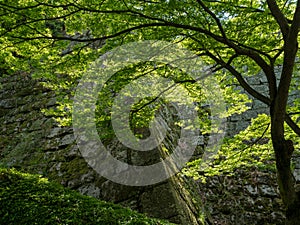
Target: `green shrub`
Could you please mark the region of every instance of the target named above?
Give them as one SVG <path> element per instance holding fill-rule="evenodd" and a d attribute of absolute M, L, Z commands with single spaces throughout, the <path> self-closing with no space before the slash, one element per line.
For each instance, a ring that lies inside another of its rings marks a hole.
<path fill-rule="evenodd" d="M 162 225 L 171 223 L 148 218 L 147 217 L 115 204 L 104 202 L 91 197 L 81 195 L 75 191 L 69 190 L 38 175 L 33 175 L 19 172 L 14 169 L 0 169 L 0 224 L 10 225 L 11 224 L 23 225 L 42 224 L 57 224 L 72 225 L 89 224 L 112 225 L 116 224 L 147 225 Z"/>

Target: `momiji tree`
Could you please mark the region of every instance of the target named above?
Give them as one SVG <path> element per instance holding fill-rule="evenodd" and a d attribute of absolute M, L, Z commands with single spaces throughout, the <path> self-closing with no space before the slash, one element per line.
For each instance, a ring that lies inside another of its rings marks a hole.
<path fill-rule="evenodd" d="M 78 76 L 85 68 L 88 63 L 94 60 L 107 50 L 126 42 L 150 39 L 181 42 L 183 46 L 199 55 L 209 64 L 227 71 L 226 76 L 235 78 L 243 89 L 269 107 L 271 121 L 270 126 L 272 143 L 275 155 L 280 193 L 287 210 L 287 219 L 286 224 L 299 224 L 300 218 L 300 193 L 295 188 L 295 183 L 291 169 L 291 157 L 294 151 L 294 142 L 286 137 L 286 131 L 287 127 L 300 137 L 300 128 L 295 119 L 296 113 L 292 117 L 287 107 L 288 99 L 292 80 L 297 75 L 298 37 L 300 26 L 300 1 L 292 0 L 169 0 L 162 1 L 154 0 L 124 0 L 120 1 L 104 0 L 61 0 L 57 1 L 47 0 L 16 0 L 8 1 L 0 0 L 0 9 L 1 24 L 0 33 L 0 55 L 2 63 L 1 69 L 8 73 L 18 70 L 29 71 L 51 79 L 54 84 L 58 78 L 66 79 L 56 74 L 67 74 L 71 76 Z M 259 92 L 248 84 L 245 77 L 262 70 L 268 82 L 268 95 Z M 276 79 L 275 69 L 279 65 L 283 68 Z"/>

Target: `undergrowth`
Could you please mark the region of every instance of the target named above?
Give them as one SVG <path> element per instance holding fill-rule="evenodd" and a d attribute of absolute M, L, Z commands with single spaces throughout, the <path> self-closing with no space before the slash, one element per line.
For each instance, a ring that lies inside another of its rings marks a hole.
<path fill-rule="evenodd" d="M 101 201 L 92 197 L 84 196 L 75 191 L 67 189 L 60 185 L 49 181 L 39 175 L 35 175 L 19 172 L 14 169 L 0 169 L 0 224 L 10 225 L 11 224 L 25 225 L 42 224 L 57 224 L 70 225 L 90 224 L 109 225 L 119 224 L 138 225 L 166 225 L 170 223 L 164 221 L 148 218 L 143 215 L 122 207 L 118 205 Z"/>

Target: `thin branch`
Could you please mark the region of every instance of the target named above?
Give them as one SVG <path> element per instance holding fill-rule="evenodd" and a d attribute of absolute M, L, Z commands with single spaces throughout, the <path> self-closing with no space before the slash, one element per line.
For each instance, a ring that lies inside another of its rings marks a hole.
<path fill-rule="evenodd" d="M 235 44 L 232 40 L 228 40 L 224 35 L 224 30 L 223 32 L 223 36 L 216 35 L 209 31 L 202 28 L 184 24 L 179 24 L 161 19 L 160 18 L 152 17 L 145 15 L 139 12 L 131 11 L 133 10 L 107 11 L 95 10 L 91 9 L 81 8 L 78 5 L 72 4 L 72 6 L 83 10 L 87 10 L 94 11 L 100 13 L 130 13 L 133 15 L 145 18 L 154 21 L 160 21 L 161 23 L 158 22 L 143 24 L 133 27 L 125 29 L 114 34 L 96 38 L 78 39 L 71 37 L 22 37 L 13 36 L 11 37 L 26 40 L 30 40 L 46 38 L 50 39 L 53 38 L 57 40 L 67 40 L 83 42 L 86 41 L 94 41 L 106 39 L 115 37 L 129 32 L 135 30 L 148 27 L 161 26 L 165 26 L 196 31 L 204 34 L 214 39 L 219 42 L 224 44 L 232 48 L 240 54 L 248 55 L 251 58 L 258 63 L 258 65 L 262 68 L 269 78 L 270 81 L 272 79 L 271 74 L 272 74 L 264 60 L 259 56 L 260 52 L 258 50 L 245 46 L 240 46 L 240 44 Z M 219 28 L 222 34 L 222 27 L 220 23 L 221 22 L 216 22 L 219 24 Z M 218 19 L 212 14 L 213 17 L 218 21 Z M 45 4 L 44 2 L 40 4 Z M 213 12 L 207 11 L 211 13 Z"/>
<path fill-rule="evenodd" d="M 214 19 L 217 24 L 218 27 L 224 39 L 227 40 L 227 38 L 225 32 L 221 23 L 218 17 L 200 0 L 197 0 L 198 4 Z"/>
<path fill-rule="evenodd" d="M 30 18 L 29 17 L 30 21 L 26 21 L 22 23 L 20 23 L 12 27 L 11 27 L 6 31 L 0 34 L 0 37 L 5 35 L 12 31 L 13 30 L 17 29 L 19 27 L 24 26 L 35 23 L 45 21 L 53 21 L 66 18 L 69 16 L 70 16 L 80 11 L 81 10 L 77 10 L 61 16 L 48 18 L 38 19 L 34 19 Z M 27 16 L 26 18 L 28 18 Z"/>
<path fill-rule="evenodd" d="M 289 116 L 294 115 L 300 115 L 300 112 L 292 112 L 288 113 Z"/>
<path fill-rule="evenodd" d="M 215 3 L 224 4 L 231 7 L 241 9 L 246 9 L 251 10 L 251 12 L 267 13 L 262 9 L 256 8 L 253 7 L 249 7 L 240 5 L 233 5 L 232 2 L 221 1 L 213 0 L 208 0 L 208 2 Z"/>
<path fill-rule="evenodd" d="M 0 3 L 0 6 L 9 8 L 14 9 L 17 11 L 25 10 L 39 7 L 40 5 L 41 7 L 41 3 L 39 3 L 35 5 L 23 7 L 18 7 L 5 4 L 4 3 Z"/>
<path fill-rule="evenodd" d="M 292 130 L 300 137 L 300 128 L 291 118 L 289 114 L 286 114 L 285 117 L 285 121 Z"/>
<path fill-rule="evenodd" d="M 276 93 L 276 77 L 274 72 L 271 66 L 268 65 L 265 61 L 259 54 L 260 52 L 255 49 L 251 48 L 249 48 L 246 46 L 240 45 L 239 43 L 235 44 L 234 41 L 228 40 L 227 38 L 227 41 L 222 39 L 222 37 L 209 33 L 208 36 L 210 36 L 214 39 L 220 42 L 225 44 L 229 47 L 236 51 L 237 56 L 238 55 L 245 55 L 249 57 L 255 61 L 261 68 L 264 72 L 267 78 L 269 87 L 269 92 L 271 99 L 273 99 Z M 269 55 L 268 57 L 271 63 L 273 60 L 271 59 Z M 190 37 L 191 39 L 196 40 L 198 40 L 191 36 Z"/>
<path fill-rule="evenodd" d="M 288 22 L 286 18 L 279 8 L 275 0 L 267 0 L 267 3 L 272 14 L 275 19 L 280 27 L 280 29 L 283 35 L 284 40 L 286 40 L 289 32 L 289 27 Z"/>
<path fill-rule="evenodd" d="M 233 157 L 238 154 L 240 154 L 240 158 L 241 156 L 241 154 L 248 149 L 251 148 L 261 140 L 262 140 L 263 136 L 264 137 L 270 126 L 270 123 L 268 123 L 266 128 L 263 132 L 261 136 L 259 137 L 253 142 L 249 145 L 242 149 L 236 153 L 232 155 L 227 159 L 229 159 Z"/>
<path fill-rule="evenodd" d="M 157 22 L 142 24 L 122 30 L 113 34 L 108 35 L 96 38 L 86 38 L 64 37 L 59 37 L 39 36 L 31 37 L 15 36 L 11 35 L 12 38 L 16 38 L 22 40 L 46 39 L 65 40 L 84 42 L 103 40 L 116 37 L 130 32 L 136 30 L 144 28 L 155 27 L 170 27 L 194 31 L 201 33 L 215 40 L 220 43 L 224 44 L 229 47 L 236 51 L 236 53 L 241 55 L 245 55 L 249 57 L 255 61 L 262 69 L 266 75 L 268 80 L 271 99 L 275 95 L 276 91 L 273 87 L 276 87 L 276 79 L 274 73 L 271 68 L 260 55 L 262 53 L 257 50 L 250 47 L 245 46 L 241 46 L 240 43 L 236 43 L 233 41 L 227 39 L 224 32 L 220 22 L 216 16 L 207 8 L 206 9 L 200 0 L 198 4 L 202 4 L 202 7 L 214 18 L 217 23 L 222 34 L 221 36 L 215 34 L 210 31 L 205 29 L 201 27 L 197 27 L 185 24 L 179 24 L 174 22 L 168 21 L 158 18 L 153 18 L 149 16 L 143 14 L 139 12 L 129 11 L 133 14 L 153 21 L 154 20 L 161 22 Z M 125 13 L 124 11 L 120 11 L 120 13 Z M 77 6 L 73 4 L 74 7 L 79 7 Z M 107 11 L 102 11 L 103 14 Z M 125 11 L 128 12 L 128 10 Z"/>
<path fill-rule="evenodd" d="M 237 57 L 243 54 L 237 54 L 237 53 L 230 57 L 230 58 L 228 62 L 226 63 L 222 60 L 218 62 L 231 72 L 232 72 L 234 76 L 238 79 L 239 83 L 245 85 L 241 87 L 247 88 L 246 91 L 254 97 L 257 98 L 268 105 L 270 104 L 270 99 L 266 99 L 266 97 L 260 94 L 250 87 L 247 83 L 242 77 L 239 72 L 235 70 L 232 66 L 230 66 L 231 62 Z M 257 60 L 261 61 L 262 65 L 258 64 L 259 66 L 263 66 L 265 67 L 261 67 L 265 73 L 266 76 L 268 81 L 269 87 L 269 92 L 272 99 L 275 95 L 276 91 L 276 77 L 274 72 L 270 66 L 264 62 L 264 61 L 259 55 L 254 52 L 254 50 L 249 50 L 252 52 L 256 54 L 256 56 Z M 212 59 L 216 61 L 219 59 L 212 54 L 208 52 Z M 200 42 L 195 38 L 189 35 L 189 37 L 195 41 Z M 247 56 L 251 58 L 248 54 Z"/>
<path fill-rule="evenodd" d="M 210 0 L 207 2 L 211 2 L 221 4 L 226 4 L 227 6 L 229 5 L 230 7 L 239 9 L 248 10 L 249 12 L 256 13 L 263 13 L 267 15 L 272 15 L 272 13 L 269 13 L 262 9 L 251 7 L 239 5 L 234 5 L 230 2 L 219 1 L 215 0 Z M 293 21 L 287 18 L 286 19 L 289 24 L 293 23 L 291 22 Z"/>
<path fill-rule="evenodd" d="M 272 60 L 273 62 L 276 61 L 277 58 L 284 52 L 284 48 L 280 48 L 282 49 L 279 49 L 277 53 L 273 58 Z"/>
<path fill-rule="evenodd" d="M 207 55 L 217 63 L 221 65 L 225 68 L 237 79 L 239 83 L 250 95 L 259 100 L 267 105 L 270 105 L 270 99 L 267 97 L 258 92 L 249 85 L 238 71 L 232 67 L 232 66 L 221 59 L 218 58 L 211 53 L 207 51 Z"/>
<path fill-rule="evenodd" d="M 200 80 L 204 79 L 215 72 L 223 68 L 224 67 L 218 67 L 214 66 L 203 72 L 206 73 L 202 76 L 196 79 L 191 79 L 178 81 L 174 81 L 174 84 L 173 84 L 165 89 L 161 92 L 154 98 L 141 106 L 137 109 L 131 111 L 131 114 L 136 113 L 152 103 L 159 99 L 160 96 L 169 90 L 181 84 L 188 83 L 195 83 L 199 81 Z M 144 75 L 143 73 L 142 75 Z"/>
<path fill-rule="evenodd" d="M 152 103 L 159 99 L 164 93 L 178 85 L 179 84 L 175 83 L 166 88 L 162 91 L 155 97 L 151 100 L 144 104 L 140 107 L 134 110 L 131 110 L 130 112 L 131 114 L 136 113 Z"/>
<path fill-rule="evenodd" d="M 54 6 L 50 4 L 43 3 L 39 3 L 41 4 L 48 7 L 52 7 L 56 8 L 61 7 L 65 7 L 72 6 L 78 9 L 86 12 L 90 12 L 108 14 L 126 14 L 131 15 L 138 16 L 141 18 L 145 18 L 151 20 L 163 22 L 165 22 L 165 20 L 158 18 L 154 18 L 128 8 L 126 5 L 127 9 L 125 10 L 101 10 L 89 8 L 72 3 L 66 5 L 62 5 Z"/>
<path fill-rule="evenodd" d="M 289 36 L 290 41 L 292 40 L 297 41 L 297 39 L 300 27 L 300 0 L 298 0 L 297 3 L 296 9 L 294 15 L 293 20 L 292 22 L 290 31 Z"/>
<path fill-rule="evenodd" d="M 167 24 L 161 23 L 150 23 L 146 24 L 143 24 L 129 28 L 123 30 L 113 34 L 95 38 L 76 38 L 68 36 L 36 36 L 30 37 L 16 36 L 12 35 L 9 37 L 22 40 L 28 40 L 49 39 L 62 40 L 66 40 L 80 42 L 86 42 L 101 41 L 112 38 L 117 37 L 130 32 L 136 30 L 149 27 L 163 26 L 167 26 Z"/>

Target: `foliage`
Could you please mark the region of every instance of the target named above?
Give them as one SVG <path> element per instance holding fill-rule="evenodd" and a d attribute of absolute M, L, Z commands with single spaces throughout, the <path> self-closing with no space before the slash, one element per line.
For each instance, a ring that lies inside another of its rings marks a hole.
<path fill-rule="evenodd" d="M 233 175 L 234 172 L 240 168 L 244 168 L 255 167 L 261 170 L 276 170 L 275 161 L 270 130 L 270 115 L 264 114 L 260 114 L 256 117 L 251 119 L 251 123 L 246 129 L 231 137 L 225 138 L 218 153 L 214 158 L 214 159 L 209 165 L 209 167 L 203 166 L 202 159 L 198 159 L 192 162 L 189 162 L 187 168 L 183 171 L 186 175 L 191 176 L 195 179 L 201 179 L 204 183 L 207 176 L 210 176 L 222 174 Z M 299 124 L 300 120 L 299 109 L 300 109 L 299 98 L 299 81 L 300 79 L 298 70 L 295 70 L 294 77 L 290 90 L 290 99 L 287 111 L 291 116 L 291 118 Z M 286 139 L 293 141 L 295 149 L 294 155 L 300 155 L 300 143 L 299 136 L 285 123 L 285 133 Z M 238 111 L 233 107 L 227 110 L 233 110 L 238 115 Z M 227 96 L 241 98 L 241 96 L 237 96 L 233 94 Z M 293 169 L 294 165 L 292 163 L 291 168 Z"/>
<path fill-rule="evenodd" d="M 224 1 L 144 1 L 126 1 L 122 2 L 106 1 L 99 3 L 91 1 L 82 1 L 70 2 L 62 0 L 55 3 L 51 1 L 13 1 L 9 3 L 1 2 L 2 17 L 1 42 L 3 47 L 1 51 L 2 69 L 9 73 L 20 69 L 29 71 L 36 77 L 41 77 L 46 80 L 45 85 L 57 90 L 62 96 L 59 100 L 60 106 L 45 113 L 56 116 L 62 125 L 71 125 L 72 98 L 78 79 L 93 60 L 110 49 L 123 43 L 145 39 L 162 39 L 177 42 L 200 55 L 207 64 L 212 65 L 221 86 L 224 97 L 228 105 L 226 116 L 243 113 L 248 108 L 244 105 L 250 101 L 246 96 L 233 89 L 230 85 L 235 80 L 241 77 L 231 77 L 232 69 L 245 76 L 250 76 L 258 73 L 261 65 L 257 65 L 257 58 L 249 57 L 243 52 L 246 48 L 261 56 L 265 60 L 270 60 L 277 65 L 282 64 L 282 57 L 283 37 L 266 2 L 256 1 L 235 1 L 231 3 Z M 101 134 L 104 138 L 113 136 L 110 121 L 110 111 L 114 95 L 126 85 L 137 78 L 151 73 L 170 78 L 178 82 L 191 79 L 185 75 L 165 65 L 153 65 L 153 63 L 146 63 L 125 68 L 119 72 L 99 95 L 99 103 L 96 110 L 98 127 L 107 128 Z M 132 127 L 147 126 L 154 115 L 154 111 L 166 102 L 155 104 L 152 108 L 146 107 L 135 114 L 132 119 Z M 201 88 L 194 83 L 186 83 L 184 85 L 196 102 L 204 103 L 206 99 L 200 98 Z M 288 20 L 292 20 L 292 14 L 295 8 L 295 2 L 277 1 L 278 6 L 286 16 Z M 298 112 L 299 107 L 296 100 L 291 112 Z M 222 66 L 222 59 L 227 59 L 231 67 Z M 227 141 L 226 146 L 231 143 L 234 150 L 238 142 Z M 146 102 L 142 101 L 135 105 L 137 109 Z M 230 72 L 225 72 L 219 69 L 224 67 Z M 233 46 L 236 39 L 240 46 Z M 231 41 L 228 48 L 226 40 Z M 201 127 L 210 127 L 207 123 Z M 218 69 L 215 63 L 221 64 Z"/>
<path fill-rule="evenodd" d="M 111 119 L 112 106 L 114 99 L 127 84 L 131 83 L 140 78 L 150 75 L 151 79 L 155 80 L 161 77 L 167 78 L 175 82 L 169 84 L 170 87 L 175 86 L 169 90 L 166 87 L 153 86 L 153 90 L 151 90 L 153 96 L 143 99 L 133 104 L 131 109 L 130 124 L 133 131 L 140 128 L 148 127 L 156 114 L 163 110 L 164 107 L 170 107 L 170 102 L 177 103 L 187 102 L 187 99 L 182 99 L 180 92 L 183 90 L 187 91 L 189 96 L 190 101 L 195 102 L 199 118 L 198 125 L 202 134 L 211 132 L 212 126 L 211 128 L 210 114 L 207 108 L 209 101 L 209 96 L 201 86 L 201 83 L 192 83 L 188 81 L 194 80 L 190 76 L 177 69 L 171 68 L 167 65 L 156 63 L 154 68 L 153 63 L 142 63 L 138 65 L 134 65 L 128 68 L 125 68 L 117 73 L 106 82 L 106 84 L 99 94 L 98 101 L 95 112 L 96 116 L 96 122 L 98 127 L 102 132 L 100 134 L 102 138 L 111 138 L 113 135 L 113 131 L 110 123 Z M 250 102 L 250 99 L 244 94 L 240 93 L 240 91 L 228 86 L 223 83 L 222 89 L 220 90 L 223 94 L 229 110 L 218 116 L 223 117 L 229 116 L 236 113 L 241 113 L 247 110 L 246 104 Z M 159 90 L 168 90 L 163 93 L 170 97 L 167 99 L 163 97 L 158 98 L 163 91 Z M 64 117 L 71 123 L 70 117 Z M 218 77 L 221 81 L 222 76 Z M 138 89 L 142 90 L 142 88 L 136 87 Z M 124 95 L 130 95 L 129 93 Z"/>
<path fill-rule="evenodd" d="M 57 90 L 62 96 L 59 100 L 60 106 L 45 113 L 56 116 L 61 125 L 71 125 L 72 98 L 78 79 L 89 65 L 100 55 L 120 44 L 143 39 L 161 39 L 176 42 L 202 56 L 204 61 L 213 67 L 217 74 L 220 69 L 210 57 L 208 53 L 230 58 L 234 52 L 216 41 L 212 35 L 221 35 L 218 25 L 205 9 L 196 1 L 126 1 L 122 2 L 106 1 L 99 3 L 91 1 L 82 1 L 70 2 L 62 0 L 55 3 L 51 1 L 13 1 L 8 4 L 4 2 L 1 5 L 3 25 L 1 31 L 2 35 L 4 68 L 8 73 L 20 69 L 30 71 L 36 78 L 40 77 L 49 81 L 44 84 Z M 247 45 L 259 47 L 260 43 L 269 50 L 278 45 L 276 36 L 268 35 L 262 39 L 260 34 L 267 26 L 270 34 L 278 31 L 272 17 L 267 11 L 267 5 L 258 1 L 251 1 L 251 6 L 239 8 L 240 5 L 245 5 L 248 1 L 237 1 L 230 5 L 225 2 L 207 2 L 207 8 L 212 8 L 219 17 L 228 39 L 238 39 L 241 43 L 248 42 Z M 99 96 L 98 119 L 98 126 L 106 128 L 110 128 L 110 115 L 109 111 L 113 100 L 113 95 L 137 77 L 142 76 L 151 72 L 164 77 L 170 77 L 178 82 L 185 81 L 187 76 L 164 65 L 155 65 L 157 69 L 153 69 L 153 65 L 145 65 L 135 65 L 120 72 L 110 84 Z M 226 116 L 243 112 L 248 108 L 244 105 L 249 101 L 246 96 L 228 86 L 233 80 L 227 73 L 220 73 L 219 79 L 225 99 L 228 105 Z M 242 56 L 233 58 L 233 64 L 236 70 L 243 71 L 245 63 L 249 68 L 246 75 L 252 75 L 260 69 L 253 62 Z M 137 126 L 142 126 L 153 117 L 154 111 L 158 106 L 151 110 L 146 108 L 135 114 L 132 122 Z M 200 99 L 201 94 L 199 86 L 194 83 L 186 83 L 182 85 L 192 94 L 196 102 L 203 103 L 206 99 Z M 111 128 L 103 132 L 104 137 L 111 136 Z M 294 6 L 291 2 L 284 10 L 290 12 Z M 108 89 L 114 89 L 113 93 L 107 93 Z M 248 17 L 247 24 L 242 18 Z M 202 127 L 210 126 L 203 123 Z M 264 18 L 262 23 L 258 18 Z M 252 32 L 254 26 L 257 32 Z M 202 30 L 208 30 L 203 35 Z M 249 22 L 253 24 L 249 28 Z M 146 102 L 141 102 L 137 106 Z"/>
<path fill-rule="evenodd" d="M 294 180 L 290 169 L 291 155 L 298 145 L 300 133 L 299 108 L 299 98 L 289 105 L 288 98 L 293 92 L 299 92 L 299 81 L 293 78 L 298 76 L 299 65 L 295 62 L 299 56 L 298 47 L 300 24 L 300 1 L 292 0 L 233 0 L 229 1 L 223 0 L 212 1 L 208 0 L 182 0 L 149 1 L 133 0 L 115 1 L 111 0 L 97 1 L 78 0 L 74 1 L 65 0 L 55 1 L 50 0 L 40 1 L 13 0 L 8 3 L 0 0 L 0 15 L 1 19 L 0 38 L 1 47 L 0 52 L 1 70 L 8 74 L 19 70 L 28 71 L 38 78 L 44 78 L 46 84 L 62 94 L 61 105 L 51 113 L 60 117 L 60 121 L 65 125 L 70 124 L 72 97 L 78 80 L 93 61 L 106 52 L 124 43 L 142 40 L 163 40 L 178 44 L 199 55 L 205 64 L 209 66 L 220 83 L 221 90 L 227 102 L 228 110 L 227 115 L 244 112 L 247 108 L 245 104 L 250 100 L 229 86 L 235 79 L 243 89 L 270 109 L 270 118 L 262 115 L 253 121 L 252 126 L 231 140 L 226 141 L 217 160 L 226 172 L 229 168 L 226 163 L 222 163 L 220 159 L 226 159 L 235 165 L 243 166 L 262 160 L 269 160 L 271 144 L 275 154 L 279 185 L 284 202 L 293 208 L 296 203 L 300 206 L 300 201 L 297 197 Z M 135 65 L 120 72 L 114 82 L 108 83 L 108 87 L 114 87 L 114 91 L 120 90 L 129 82 L 155 66 L 146 63 L 145 67 L 141 65 Z M 107 103 L 98 107 L 98 125 L 110 128 L 110 109 L 112 102 L 112 93 L 108 89 L 99 94 L 100 101 Z M 153 116 L 158 104 L 140 111 L 132 118 L 133 128 L 147 124 Z M 204 116 L 204 122 L 210 116 L 208 111 L 201 111 L 201 104 L 208 99 L 200 99 L 201 90 L 194 81 L 182 86 L 191 93 L 196 102 L 200 102 L 199 114 Z M 269 85 L 266 93 L 249 84 L 246 78 L 256 74 L 262 71 Z M 160 76 L 175 71 L 166 65 L 152 71 Z M 182 82 L 188 77 L 176 70 L 174 80 L 178 76 L 178 83 Z M 270 120 L 270 131 L 263 125 Z M 255 142 L 255 140 L 265 140 L 264 145 Z M 210 123 L 204 123 L 203 127 L 212 128 Z M 282 71 L 275 71 L 278 66 L 282 67 Z M 135 107 L 146 103 L 142 100 Z M 260 138 L 265 131 L 265 138 Z M 295 88 L 291 87 L 294 82 Z M 250 147 L 245 146 L 249 143 Z"/>
<path fill-rule="evenodd" d="M 43 178 L 39 175 L 35 175 L 19 172 L 14 169 L 0 169 L 0 224 L 77 224 L 105 224 L 109 225 L 114 224 L 127 224 L 162 225 L 171 223 L 148 218 L 142 215 L 117 205 L 100 201 L 91 197 L 81 195 L 74 191 L 65 188 L 55 183 L 50 182 L 45 178 Z"/>

